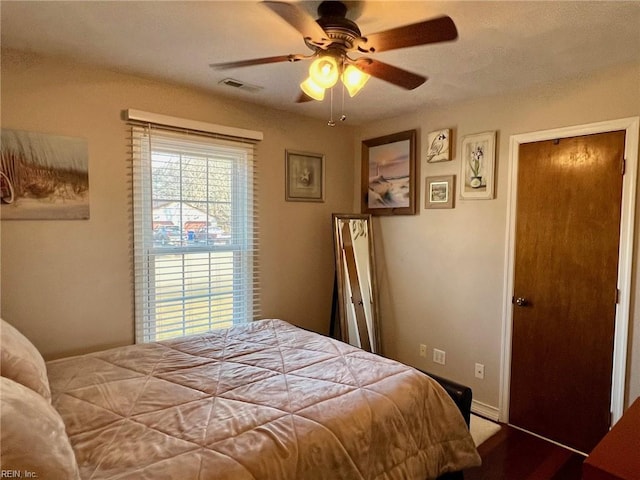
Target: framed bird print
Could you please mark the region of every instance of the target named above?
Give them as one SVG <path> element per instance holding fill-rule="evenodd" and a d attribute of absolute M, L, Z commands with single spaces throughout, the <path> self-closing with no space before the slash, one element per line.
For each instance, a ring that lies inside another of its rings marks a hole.
<path fill-rule="evenodd" d="M 447 161 L 451 161 L 451 149 L 450 147 L 451 129 L 443 129 L 435 131 L 429 133 L 427 137 L 427 147 L 426 158 L 428 163 L 433 163 Z"/>

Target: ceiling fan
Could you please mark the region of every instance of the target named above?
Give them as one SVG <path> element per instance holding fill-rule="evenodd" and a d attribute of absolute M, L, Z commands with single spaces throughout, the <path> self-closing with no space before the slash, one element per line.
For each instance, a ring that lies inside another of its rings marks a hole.
<path fill-rule="evenodd" d="M 451 17 L 443 16 L 363 36 L 357 24 L 346 17 L 347 7 L 342 1 L 323 1 L 318 8 L 319 19 L 315 20 L 298 5 L 279 1 L 265 1 L 260 2 L 283 19 L 303 35 L 305 43 L 312 51 L 310 55 L 293 54 L 213 64 L 209 66 L 220 69 L 226 69 L 289 61 L 293 62 L 314 59 L 309 70 L 310 75 L 301 85 L 302 93 L 297 102 L 304 102 L 312 99 L 323 100 L 325 88 L 331 88 L 340 78 L 351 96 L 357 94 L 371 76 L 409 90 L 415 89 L 426 81 L 426 77 L 365 56 L 370 54 L 408 47 L 455 40 L 459 34 Z"/>

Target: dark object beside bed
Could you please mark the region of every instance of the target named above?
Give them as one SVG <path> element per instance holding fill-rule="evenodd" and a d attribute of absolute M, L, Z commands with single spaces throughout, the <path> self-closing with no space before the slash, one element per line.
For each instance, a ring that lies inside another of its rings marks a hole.
<path fill-rule="evenodd" d="M 471 406 L 472 398 L 472 392 L 471 388 L 436 375 L 423 371 L 426 374 L 438 382 L 442 386 L 452 399 L 462 414 L 468 428 L 470 425 Z M 436 480 L 463 480 L 464 476 L 463 472 L 454 472 L 442 475 Z"/>
<path fill-rule="evenodd" d="M 472 392 L 471 388 L 436 375 L 422 371 L 438 382 L 446 391 L 453 400 L 461 412 L 468 427 L 470 426 L 470 421 L 472 397 Z"/>

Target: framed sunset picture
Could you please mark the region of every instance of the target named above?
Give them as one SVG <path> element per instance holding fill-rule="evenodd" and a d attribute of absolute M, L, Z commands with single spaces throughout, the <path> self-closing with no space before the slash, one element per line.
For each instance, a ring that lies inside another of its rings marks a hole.
<path fill-rule="evenodd" d="M 416 213 L 416 129 L 362 141 L 361 212 L 375 215 L 412 215 Z"/>

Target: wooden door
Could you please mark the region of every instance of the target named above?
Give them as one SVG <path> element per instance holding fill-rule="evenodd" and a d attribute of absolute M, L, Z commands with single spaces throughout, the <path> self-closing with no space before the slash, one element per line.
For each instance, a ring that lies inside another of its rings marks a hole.
<path fill-rule="evenodd" d="M 625 131 L 619 131 L 563 139 L 521 144 L 519 152 L 516 222 L 512 346 L 509 423 L 583 452 L 589 452 L 608 430 L 610 422 L 611 391 L 621 209 Z"/>

